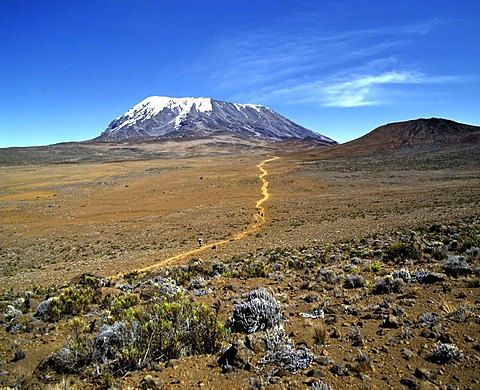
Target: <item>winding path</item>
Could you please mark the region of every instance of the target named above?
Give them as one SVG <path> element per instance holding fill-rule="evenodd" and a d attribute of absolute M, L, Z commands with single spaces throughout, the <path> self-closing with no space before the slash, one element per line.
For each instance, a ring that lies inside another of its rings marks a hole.
<path fill-rule="evenodd" d="M 269 199 L 270 195 L 268 188 L 269 181 L 266 178 L 268 171 L 263 167 L 267 163 L 279 159 L 279 157 L 273 157 L 264 160 L 259 164 L 257 166 L 261 172 L 259 176 L 258 176 L 262 183 L 261 190 L 262 198 L 257 201 L 255 206 L 257 211 L 254 215 L 254 223 L 239 233 L 233 235 L 232 237 L 207 244 L 192 250 L 184 252 L 169 258 L 162 260 L 151 265 L 140 269 L 136 269 L 136 271 L 141 272 L 149 271 L 160 267 L 168 265 L 192 255 L 196 255 L 214 247 L 218 247 L 230 242 L 240 240 L 256 232 L 267 222 L 266 213 L 266 209 L 263 204 Z"/>

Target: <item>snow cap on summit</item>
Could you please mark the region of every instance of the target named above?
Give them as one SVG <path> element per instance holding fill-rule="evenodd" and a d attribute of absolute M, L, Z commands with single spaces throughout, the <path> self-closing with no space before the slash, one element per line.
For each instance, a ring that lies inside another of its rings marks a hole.
<path fill-rule="evenodd" d="M 197 98 L 190 97 L 176 98 L 161 96 L 150 96 L 134 106 L 125 113 L 112 121 L 104 132 L 94 140 L 101 142 L 115 142 L 127 140 L 167 136 L 172 137 L 203 137 L 226 132 L 239 136 L 261 140 L 274 141 L 282 140 L 293 137 L 300 138 L 312 137 L 324 141 L 327 145 L 336 144 L 333 140 L 305 128 L 291 121 L 270 109 L 261 105 L 232 103 L 203 97 Z"/>

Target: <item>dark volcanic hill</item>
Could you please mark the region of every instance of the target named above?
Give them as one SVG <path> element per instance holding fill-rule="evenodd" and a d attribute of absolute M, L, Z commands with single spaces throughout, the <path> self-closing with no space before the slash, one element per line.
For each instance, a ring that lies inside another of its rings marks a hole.
<path fill-rule="evenodd" d="M 230 103 L 209 98 L 176 98 L 153 96 L 144 100 L 110 123 L 106 130 L 98 137 L 91 141 L 100 142 L 120 142 L 130 140 L 141 140 L 161 137 L 166 138 L 202 137 L 228 133 L 247 138 L 270 141 L 284 140 L 292 137 L 301 138 L 311 137 L 322 141 L 327 145 L 333 145 L 338 144 L 329 138 L 305 128 L 293 122 L 272 110 L 260 105 Z"/>
<path fill-rule="evenodd" d="M 319 151 L 320 156 L 328 158 L 335 157 L 343 157 L 365 155 L 381 151 L 392 151 L 410 148 L 416 149 L 453 146 L 463 144 L 471 144 L 480 143 L 480 127 L 460 123 L 450 120 L 438 118 L 434 118 L 426 119 L 422 118 L 414 120 L 387 124 L 379 127 L 367 134 L 350 142 Z"/>

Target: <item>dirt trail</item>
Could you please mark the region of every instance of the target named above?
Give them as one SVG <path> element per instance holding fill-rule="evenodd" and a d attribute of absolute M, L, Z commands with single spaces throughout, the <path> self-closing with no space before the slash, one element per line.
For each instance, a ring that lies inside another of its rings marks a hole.
<path fill-rule="evenodd" d="M 266 213 L 266 209 L 263 204 L 269 199 L 270 195 L 268 188 L 269 181 L 266 178 L 268 171 L 263 167 L 267 163 L 279 159 L 279 157 L 273 157 L 264 160 L 259 164 L 257 166 L 261 172 L 259 176 L 258 176 L 262 183 L 261 190 L 262 194 L 262 198 L 257 201 L 255 206 L 257 211 L 253 216 L 255 221 L 247 228 L 227 239 L 221 240 L 207 244 L 192 250 L 184 252 L 169 258 L 162 260 L 151 265 L 140 269 L 136 269 L 136 271 L 141 272 L 150 271 L 154 269 L 174 263 L 177 261 L 193 255 L 197 255 L 211 248 L 217 248 L 230 242 L 240 240 L 256 232 L 267 222 Z"/>

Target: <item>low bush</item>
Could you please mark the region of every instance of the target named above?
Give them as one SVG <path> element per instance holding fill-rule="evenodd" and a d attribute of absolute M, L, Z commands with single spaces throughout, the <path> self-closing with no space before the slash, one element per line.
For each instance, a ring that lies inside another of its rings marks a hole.
<path fill-rule="evenodd" d="M 51 355 L 46 361 L 49 366 L 59 373 L 82 371 L 87 366 L 92 367 L 97 374 L 103 373 L 117 375 L 123 375 L 130 371 L 145 368 L 150 362 L 161 361 L 199 354 L 210 354 L 218 352 L 226 336 L 226 331 L 223 325 L 218 321 L 216 312 L 203 305 L 197 305 L 179 294 L 174 297 L 165 297 L 160 301 L 141 307 L 132 307 L 124 311 L 118 320 L 111 325 L 104 325 L 97 334 L 89 335 L 79 332 L 69 346 Z"/>
<path fill-rule="evenodd" d="M 323 282 L 325 282 L 331 284 L 336 284 L 340 283 L 343 279 L 343 275 L 339 274 L 334 274 L 336 273 L 332 270 L 328 268 L 319 268 L 317 272 L 317 280 Z"/>
<path fill-rule="evenodd" d="M 402 269 L 396 271 L 392 273 L 392 277 L 395 279 L 401 279 L 405 282 L 407 283 L 411 282 L 412 278 L 411 274 L 410 273 L 407 269 L 402 268 Z"/>
<path fill-rule="evenodd" d="M 320 380 L 314 380 L 316 381 L 312 381 L 310 385 L 312 390 L 333 390 L 333 388 Z"/>
<path fill-rule="evenodd" d="M 434 313 L 428 312 L 423 314 L 422 313 L 419 317 L 419 320 L 420 324 L 425 325 L 433 325 L 440 321 L 440 317 Z"/>
<path fill-rule="evenodd" d="M 361 331 L 359 327 L 353 327 L 349 329 L 349 333 L 347 337 L 347 340 L 352 341 L 352 346 L 363 346 L 364 344 L 363 338 L 361 334 Z"/>
<path fill-rule="evenodd" d="M 461 276 L 468 275 L 472 273 L 472 269 L 463 256 L 449 256 L 447 260 L 443 263 L 442 268 L 445 274 L 453 277 L 457 277 Z"/>
<path fill-rule="evenodd" d="M 259 362 L 259 366 L 275 366 L 295 373 L 299 370 L 303 370 L 309 367 L 312 362 L 313 362 L 314 356 L 308 348 L 296 349 L 293 344 L 285 335 L 283 330 L 277 329 L 267 331 L 267 337 L 266 342 L 267 350 L 265 355 Z"/>
<path fill-rule="evenodd" d="M 81 285 L 73 287 L 69 287 L 63 290 L 58 296 L 50 298 L 40 303 L 36 309 L 35 316 L 47 321 L 58 321 L 60 318 L 71 315 L 71 316 L 88 313 L 92 309 L 92 305 L 99 303 L 101 298 L 99 288 L 91 285 Z"/>
<path fill-rule="evenodd" d="M 437 342 L 432 350 L 431 360 L 435 362 L 440 364 L 447 363 L 459 360 L 464 357 L 463 353 L 458 347 L 453 344 L 439 342 Z"/>
<path fill-rule="evenodd" d="M 419 259 L 420 255 L 419 250 L 415 246 L 413 242 L 396 242 L 391 244 L 385 249 L 384 254 L 384 260 L 388 261 L 392 261 L 397 263 L 402 262 L 409 259 Z"/>
<path fill-rule="evenodd" d="M 347 288 L 359 288 L 364 287 L 366 282 L 364 278 L 360 275 L 356 274 L 348 274 L 344 282 L 344 287 Z"/>
<path fill-rule="evenodd" d="M 404 280 L 400 278 L 396 278 L 390 275 L 376 282 L 374 289 L 374 294 L 383 294 L 400 293 L 402 290 L 405 284 Z"/>
<path fill-rule="evenodd" d="M 264 288 L 258 288 L 249 292 L 246 296 L 246 300 L 235 305 L 233 315 L 230 321 L 230 326 L 233 331 L 243 333 L 252 333 L 269 329 L 281 326 L 283 322 L 280 303 Z"/>

